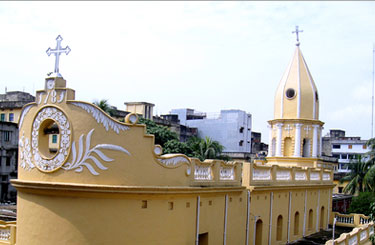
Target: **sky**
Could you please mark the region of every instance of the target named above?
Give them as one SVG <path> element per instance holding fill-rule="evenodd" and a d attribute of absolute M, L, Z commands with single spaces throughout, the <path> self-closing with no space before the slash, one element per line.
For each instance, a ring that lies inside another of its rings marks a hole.
<path fill-rule="evenodd" d="M 55 48 L 57 35 L 63 36 L 62 47 L 69 46 L 72 50 L 67 56 L 63 54 L 60 60 L 60 72 L 67 81 L 67 86 L 76 90 L 76 99 L 90 102 L 107 98 L 109 103 L 121 110 L 125 110 L 124 102 L 146 101 L 155 104 L 154 115 L 168 114 L 171 109 L 189 108 L 215 115 L 224 109 L 240 109 L 252 114 L 253 131 L 262 132 L 262 141 L 267 142 L 268 136 L 267 121 L 273 119 L 274 96 L 279 82 L 294 52 L 296 37 L 292 32 L 297 24 L 302 31 L 300 35 L 301 49 L 319 91 L 320 103 L 320 120 L 325 122 L 323 134 L 334 128 L 344 129 L 348 136 L 361 136 L 364 140 L 371 137 L 372 88 L 373 80 L 373 45 L 375 41 L 375 2 L 369 1 L 322 2 L 316 1 L 269 1 L 214 1 L 206 2 L 168 1 L 164 2 L 146 1 L 105 1 L 7 2 L 1 1 L 0 6 L 0 94 L 6 91 L 24 91 L 35 95 L 35 91 L 44 88 L 45 75 L 54 70 L 54 57 L 46 54 L 48 47 Z"/>

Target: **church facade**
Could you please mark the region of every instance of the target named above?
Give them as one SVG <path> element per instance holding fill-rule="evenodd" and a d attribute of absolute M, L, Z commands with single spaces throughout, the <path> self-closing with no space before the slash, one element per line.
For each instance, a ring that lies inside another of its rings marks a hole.
<path fill-rule="evenodd" d="M 154 144 L 154 136 L 145 134 L 145 125 L 137 124 L 138 116 L 134 113 L 126 115 L 125 124 L 113 119 L 93 104 L 75 100 L 75 91 L 66 87 L 66 82 L 57 70 L 45 79 L 45 88 L 36 93 L 36 101 L 25 106 L 19 119 L 19 168 L 18 179 L 11 181 L 18 191 L 17 231 L 16 244 L 163 244 L 286 244 L 328 227 L 331 213 L 333 178 L 332 166 L 320 160 L 320 145 L 322 123 L 319 119 L 319 103 L 317 90 L 298 45 L 292 61 L 277 90 L 275 101 L 275 118 L 269 122 L 270 128 L 271 153 L 266 161 L 254 163 L 244 162 L 226 162 L 215 160 L 200 161 L 181 154 L 163 154 L 161 146 Z M 58 147 L 51 147 L 49 143 L 51 128 L 58 136 Z"/>

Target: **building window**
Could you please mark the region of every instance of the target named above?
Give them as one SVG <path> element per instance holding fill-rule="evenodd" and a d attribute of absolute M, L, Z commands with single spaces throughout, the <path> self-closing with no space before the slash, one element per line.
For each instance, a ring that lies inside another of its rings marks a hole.
<path fill-rule="evenodd" d="M 243 141 L 242 139 L 239 143 L 239 146 L 243 146 Z"/>
<path fill-rule="evenodd" d="M 298 210 L 295 214 L 294 223 L 294 235 L 298 235 L 299 233 L 299 213 Z"/>
<path fill-rule="evenodd" d="M 6 166 L 10 166 L 11 158 L 10 157 L 6 157 Z"/>
<path fill-rule="evenodd" d="M 352 149 L 352 145 L 348 145 L 348 149 Z"/>
<path fill-rule="evenodd" d="M 343 187 L 338 187 L 338 193 L 343 193 Z"/>
<path fill-rule="evenodd" d="M 9 142 L 10 140 L 11 132 L 9 131 L 2 131 L 1 134 L 1 136 L 4 142 Z"/>
<path fill-rule="evenodd" d="M 5 113 L 1 113 L 0 120 L 1 121 L 5 121 Z"/>
<path fill-rule="evenodd" d="M 332 148 L 335 149 L 340 149 L 341 147 L 341 145 L 332 145 Z"/>
<path fill-rule="evenodd" d="M 9 121 L 12 122 L 14 121 L 14 113 L 9 113 Z"/>
<path fill-rule="evenodd" d="M 239 130 L 240 133 L 243 133 L 244 129 L 244 127 L 241 127 Z"/>
<path fill-rule="evenodd" d="M 52 136 L 52 143 L 55 144 L 57 143 L 57 135 L 55 134 L 53 135 Z"/>

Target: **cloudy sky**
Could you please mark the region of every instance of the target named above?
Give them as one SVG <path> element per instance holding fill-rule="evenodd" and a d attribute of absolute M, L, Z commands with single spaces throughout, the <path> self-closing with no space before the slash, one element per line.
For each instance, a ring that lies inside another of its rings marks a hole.
<path fill-rule="evenodd" d="M 332 128 L 344 129 L 350 136 L 360 136 L 365 139 L 371 138 L 371 109 L 373 57 L 373 44 L 375 40 L 375 2 L 278 2 L 249 1 L 231 2 L 137 2 L 0 2 L 0 92 L 18 90 L 32 93 L 43 88 L 45 75 L 54 69 L 54 58 L 46 56 L 47 47 L 55 48 L 55 39 L 59 34 L 64 38 L 62 46 L 70 45 L 71 53 L 61 58 L 60 71 L 70 87 L 76 90 L 76 99 L 90 102 L 101 99 L 108 99 L 110 104 L 124 110 L 124 102 L 135 101 L 144 101 L 156 104 L 155 114 L 165 114 L 174 108 L 191 108 L 212 114 L 223 109 L 241 109 L 253 115 L 253 130 L 262 132 L 263 142 L 268 140 L 267 121 L 273 118 L 273 101 L 276 88 L 295 50 L 295 35 L 291 33 L 298 24 L 303 31 L 300 35 L 301 48 L 319 91 L 320 99 L 320 120 L 325 122 L 325 133 Z"/>

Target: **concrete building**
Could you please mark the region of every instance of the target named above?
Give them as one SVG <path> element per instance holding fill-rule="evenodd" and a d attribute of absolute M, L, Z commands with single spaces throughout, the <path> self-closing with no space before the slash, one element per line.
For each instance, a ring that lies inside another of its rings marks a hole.
<path fill-rule="evenodd" d="M 144 118 L 152 120 L 153 114 L 153 109 L 155 105 L 151 103 L 145 102 L 126 102 L 124 103 L 126 106 L 126 111 L 142 115 Z"/>
<path fill-rule="evenodd" d="M 16 190 L 10 183 L 10 179 L 13 179 L 17 177 L 17 169 L 18 147 L 18 128 L 16 123 L 8 122 L 0 122 L 0 180 L 1 184 L 0 193 L 0 202 L 9 201 L 15 202 L 16 198 Z"/>
<path fill-rule="evenodd" d="M 35 101 L 35 97 L 29 94 L 29 93 L 17 91 L 9 91 L 11 92 L 7 92 L 4 94 L 0 94 L 0 121 L 2 121 L 13 122 L 18 123 L 19 118 L 22 108 L 24 105 Z"/>
<path fill-rule="evenodd" d="M 335 167 L 335 172 L 340 173 L 346 173 L 350 172 L 349 167 L 350 162 L 355 161 L 358 155 L 363 155 L 369 151 L 366 146 L 367 140 L 362 140 L 361 137 L 346 136 L 344 130 L 338 129 L 331 129 L 329 135 L 323 137 L 323 150 L 324 148 L 323 154 L 327 156 L 331 156 L 338 159 L 338 164 L 336 168 Z"/>
<path fill-rule="evenodd" d="M 194 127 L 198 129 L 198 137 L 203 138 L 208 137 L 224 146 L 223 153 L 235 159 L 250 159 L 251 149 L 251 130 L 252 126 L 251 121 L 251 114 L 241 110 L 221 110 L 219 116 L 209 119 L 205 113 L 196 112 L 192 109 L 172 109 L 170 114 L 177 114 L 181 124 L 184 124 L 190 127 Z"/>

